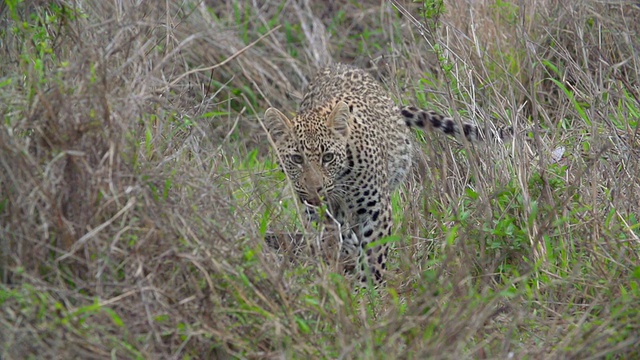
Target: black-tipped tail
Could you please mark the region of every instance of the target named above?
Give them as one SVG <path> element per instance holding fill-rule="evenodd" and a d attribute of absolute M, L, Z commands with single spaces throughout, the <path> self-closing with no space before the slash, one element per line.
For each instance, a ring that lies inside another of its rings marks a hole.
<path fill-rule="evenodd" d="M 414 127 L 418 127 L 422 129 L 435 129 L 445 134 L 458 138 L 465 137 L 468 141 L 476 143 L 484 141 L 487 137 L 483 129 L 471 123 L 463 123 L 461 127 L 456 123 L 454 119 L 440 114 L 430 110 L 424 110 L 411 106 L 402 108 L 401 113 L 405 120 L 407 126 Z M 504 141 L 511 139 L 513 135 L 513 131 L 512 127 L 504 126 L 489 131 L 488 135 L 489 139 L 494 140 L 498 139 Z"/>

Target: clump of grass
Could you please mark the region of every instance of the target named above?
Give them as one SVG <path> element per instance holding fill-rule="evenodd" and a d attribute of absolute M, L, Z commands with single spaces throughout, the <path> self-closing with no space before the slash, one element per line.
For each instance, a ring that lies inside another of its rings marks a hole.
<path fill-rule="evenodd" d="M 569 4 L 538 0 L 524 6 L 509 2 L 424 1 L 420 4 L 340 1 L 312 4 L 269 0 L 258 3 L 233 1 L 123 4 L 100 2 L 3 2 L 0 65 L 0 273 L 0 357 L 247 358 L 382 358 L 629 358 L 637 352 L 640 290 L 638 210 L 638 56 L 631 37 L 638 32 L 638 8 L 632 5 L 583 2 Z M 313 70 L 329 61 L 351 62 L 372 71 L 399 101 L 441 110 L 457 117 L 512 125 L 523 132 L 511 146 L 475 149 L 432 134 L 420 134 L 415 176 L 392 200 L 396 224 L 388 285 L 377 291 L 355 293 L 346 278 L 305 246 L 298 252 L 276 254 L 262 241 L 266 232 L 293 233 L 305 244 L 313 243 L 317 231 L 307 226 L 283 175 L 278 173 L 258 119 L 269 104 L 292 112 Z M 561 146 L 567 150 L 561 160 L 550 153 Z"/>

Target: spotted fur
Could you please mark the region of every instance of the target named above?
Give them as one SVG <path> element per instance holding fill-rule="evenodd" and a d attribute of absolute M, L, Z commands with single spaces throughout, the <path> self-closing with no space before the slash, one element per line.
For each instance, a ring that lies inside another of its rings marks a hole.
<path fill-rule="evenodd" d="M 392 219 L 391 194 L 405 179 L 411 168 L 413 143 L 410 127 L 434 130 L 475 143 L 487 137 L 481 128 L 467 122 L 460 125 L 451 118 L 429 111 L 410 106 L 402 108 L 397 107 L 381 86 L 366 71 L 345 65 L 339 64 L 323 68 L 310 84 L 295 116 L 291 119 L 275 108 L 268 109 L 264 117 L 267 128 L 275 144 L 280 166 L 291 181 L 300 200 L 307 205 L 311 214 L 316 214 L 315 208 L 324 204 L 329 212 L 339 225 L 342 240 L 341 257 L 346 259 L 358 257 L 357 274 L 360 282 L 367 283 L 371 278 L 376 285 L 382 283 L 388 250 L 386 244 L 367 245 L 390 235 L 393 227 Z M 489 138 L 506 140 L 513 133 L 510 127 L 489 132 Z"/>

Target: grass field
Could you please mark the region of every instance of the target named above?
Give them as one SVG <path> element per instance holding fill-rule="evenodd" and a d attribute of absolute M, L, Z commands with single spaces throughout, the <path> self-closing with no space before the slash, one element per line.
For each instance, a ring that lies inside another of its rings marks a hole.
<path fill-rule="evenodd" d="M 328 0 L 39 1 L 4 0 L 0 1 L 0 293 L 0 359 L 232 359 L 388 359 L 640 359 L 640 135 L 640 8 L 635 1 L 477 0 L 372 1 Z M 321 65 L 338 61 L 357 65 L 375 75 L 398 103 L 416 105 L 482 124 L 512 125 L 519 134 L 511 145 L 474 149 L 438 134 L 416 132 L 420 148 L 413 176 L 393 197 L 395 226 L 387 287 L 355 293 L 350 280 L 308 248 L 277 253 L 263 242 L 265 232 L 303 234 L 304 244 L 313 244 L 319 233 L 304 223 L 291 189 L 277 167 L 260 119 L 269 105 L 293 115 L 308 80 Z"/>

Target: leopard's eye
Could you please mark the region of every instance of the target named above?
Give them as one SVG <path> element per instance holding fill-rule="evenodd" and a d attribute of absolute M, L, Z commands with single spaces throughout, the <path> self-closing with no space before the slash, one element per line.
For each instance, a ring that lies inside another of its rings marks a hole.
<path fill-rule="evenodd" d="M 323 163 L 327 163 L 332 161 L 334 158 L 334 153 L 325 153 L 322 158 Z"/>
<path fill-rule="evenodd" d="M 291 156 L 291 161 L 295 164 L 301 165 L 302 164 L 304 160 L 302 156 L 298 154 L 294 154 L 292 155 Z"/>

